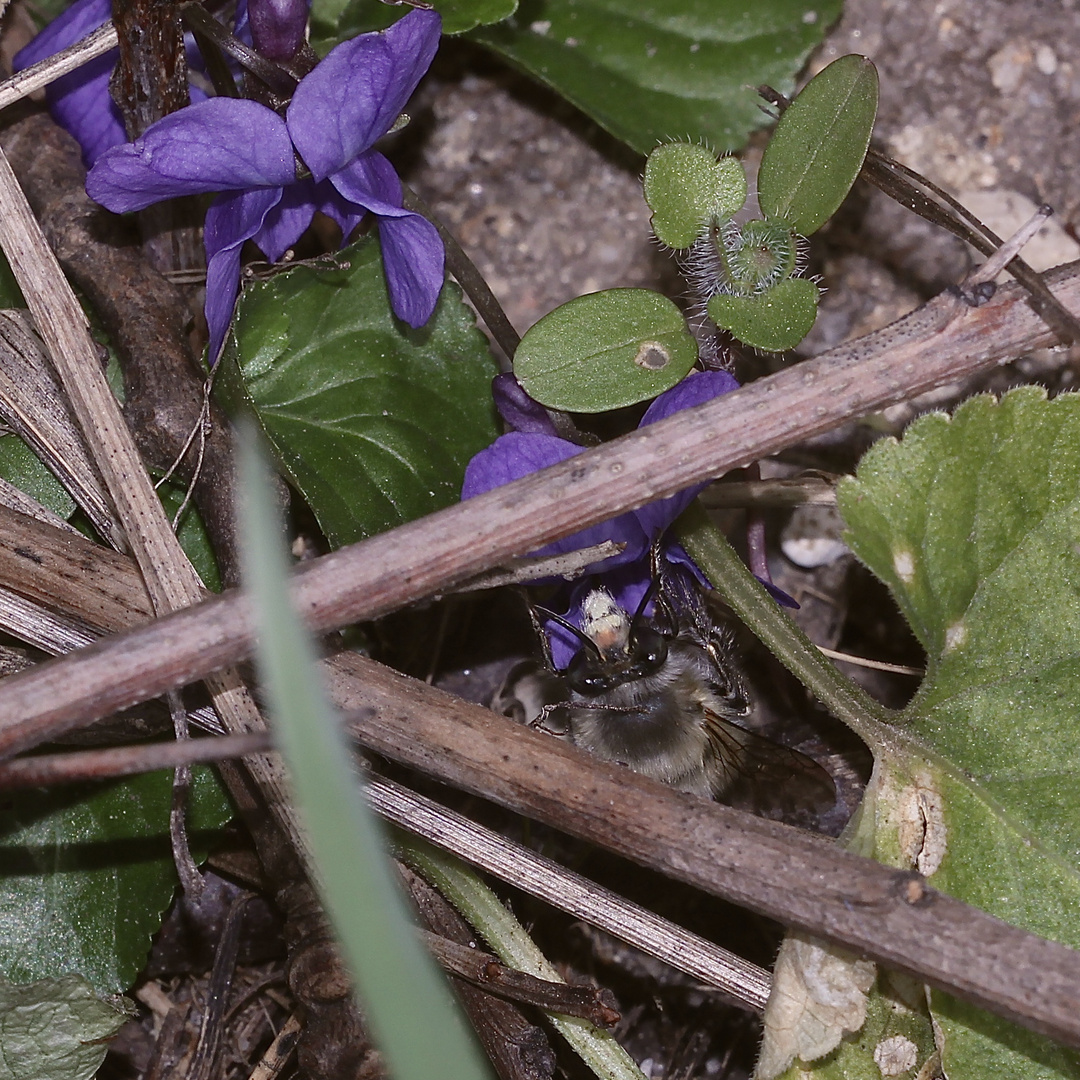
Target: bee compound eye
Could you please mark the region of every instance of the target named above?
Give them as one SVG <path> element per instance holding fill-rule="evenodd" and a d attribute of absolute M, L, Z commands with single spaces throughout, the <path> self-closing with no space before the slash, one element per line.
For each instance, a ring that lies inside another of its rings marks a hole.
<path fill-rule="evenodd" d="M 604 692 L 610 688 L 610 678 L 595 669 L 592 656 L 583 649 L 575 655 L 563 674 L 570 689 L 583 695 L 590 696 Z"/>
<path fill-rule="evenodd" d="M 657 631 L 647 628 L 640 631 L 635 640 L 633 650 L 633 670 L 639 675 L 652 674 L 659 670 L 666 660 L 668 652 L 668 642 L 666 637 Z"/>

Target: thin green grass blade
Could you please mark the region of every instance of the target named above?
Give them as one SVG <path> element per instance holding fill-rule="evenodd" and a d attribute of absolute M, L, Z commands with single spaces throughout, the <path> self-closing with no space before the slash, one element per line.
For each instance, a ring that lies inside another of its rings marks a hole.
<path fill-rule="evenodd" d="M 257 657 L 279 745 L 291 777 L 293 795 L 307 831 L 317 884 L 351 970 L 364 1013 L 395 1080 L 478 1080 L 490 1075 L 455 1006 L 448 987 L 417 940 L 385 854 L 383 836 L 365 802 L 344 733 L 320 689 L 313 647 L 292 609 L 287 594 L 288 570 L 278 518 L 274 511 L 268 483 L 250 434 L 243 442 L 242 485 L 243 565 L 260 630 Z"/>

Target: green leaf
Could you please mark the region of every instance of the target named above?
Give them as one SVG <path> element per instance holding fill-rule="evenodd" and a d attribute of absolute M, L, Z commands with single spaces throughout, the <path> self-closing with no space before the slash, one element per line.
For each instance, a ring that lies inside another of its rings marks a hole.
<path fill-rule="evenodd" d="M 718 161 L 712 152 L 700 144 L 668 143 L 655 148 L 648 157 L 644 178 L 644 196 L 653 213 L 651 221 L 654 232 L 661 242 L 674 249 L 687 249 L 699 236 L 704 225 L 711 220 L 723 221 L 733 216 L 744 204 L 747 193 L 747 181 L 741 164 L 733 158 L 724 158 Z"/>
<path fill-rule="evenodd" d="M 466 462 L 499 435 L 489 384 L 495 372 L 489 349 L 456 285 L 448 282 L 429 324 L 414 331 L 391 315 L 377 242 L 369 239 L 342 251 L 338 268 L 297 267 L 244 289 L 225 361 L 242 383 L 242 390 L 292 483 L 306 499 L 334 547 L 389 529 L 458 500 Z"/>
<path fill-rule="evenodd" d="M 258 625 L 258 661 L 298 810 L 305 824 L 316 878 L 362 999 L 363 1010 L 392 1075 L 400 1080 L 477 1080 L 489 1074 L 445 982 L 418 940 L 385 849 L 385 837 L 364 799 L 349 740 L 320 687 L 314 647 L 289 603 L 288 564 L 268 482 L 257 460 L 252 436 L 245 441 L 241 488 L 243 495 L 243 562 Z M 422 1037 L 418 1037 L 418 1018 L 422 1018 Z"/>
<path fill-rule="evenodd" d="M 195 568 L 204 585 L 212 591 L 219 592 L 222 587 L 218 566 L 205 524 L 193 501 L 189 501 L 180 521 L 177 536 L 183 550 Z M 167 515 L 171 521 L 182 504 L 187 489 L 171 482 L 165 482 L 158 487 L 158 494 Z"/>
<path fill-rule="evenodd" d="M 878 76 L 873 64 L 865 57 L 850 54 L 834 61 L 813 78 L 783 114 L 763 156 L 758 178 L 758 202 L 765 217 L 782 217 L 800 234 L 808 236 L 821 227 L 842 203 L 862 167 L 872 132 L 878 101 Z"/>
<path fill-rule="evenodd" d="M 901 442 L 882 440 L 862 459 L 856 479 L 842 483 L 839 497 L 853 550 L 889 587 L 928 653 L 928 676 L 905 715 L 897 740 L 909 748 L 879 759 L 866 828 L 873 830 L 877 856 L 896 865 L 914 865 L 930 876 L 933 885 L 1026 929 L 1080 948 L 1080 729 L 1075 720 L 1080 708 L 1080 399 L 1065 394 L 1049 403 L 1040 389 L 1023 387 L 996 401 L 980 396 L 960 406 L 953 418 L 934 413 L 913 423 Z M 951 1080 L 989 1076 L 1080 1077 L 1075 1054 L 935 992 L 932 1010 L 945 1035 L 943 1062 Z"/>
<path fill-rule="evenodd" d="M 472 37 L 497 51 L 573 103 L 611 133 L 643 154 L 674 135 L 707 140 L 715 150 L 740 149 L 750 132 L 765 122 L 752 87 L 765 83 L 790 93 L 794 77 L 841 8 L 838 0 L 810 4 L 797 0 L 534 0 L 523 0 L 513 20 L 472 32 Z"/>
<path fill-rule="evenodd" d="M 757 295 L 743 296 L 716 294 L 709 299 L 707 307 L 709 315 L 717 325 L 726 329 L 747 345 L 770 352 L 779 352 L 795 347 L 813 327 L 817 311 L 818 290 L 814 282 L 801 278 L 790 278 Z"/>
<path fill-rule="evenodd" d="M 44 980 L 29 986 L 17 986 L 0 979 L 0 1080 L 88 1080 L 97 1072 L 107 1052 L 107 1042 L 129 1017 L 121 1004 L 102 1000 L 88 983 L 77 975 L 71 974 L 55 980 Z"/>
<path fill-rule="evenodd" d="M 9 793 L 0 808 L 0 977 L 15 983 L 28 983 L 76 971 L 100 993 L 116 993 L 128 988 L 144 965 L 151 940 L 172 897 L 176 880 L 168 833 L 172 773 L 157 772 L 119 782 Z M 194 846 L 205 845 L 207 830 L 220 828 L 232 816 L 229 803 L 211 770 L 193 769 L 189 824 Z"/>
<path fill-rule="evenodd" d="M 361 33 L 383 30 L 407 12 L 386 4 L 379 0 L 313 0 L 311 19 L 311 45 L 321 57 L 337 44 Z M 513 15 L 517 7 L 517 0 L 433 0 L 432 6 L 442 17 L 442 32 L 447 35 L 457 35 L 480 26 L 499 22 Z"/>
<path fill-rule="evenodd" d="M 16 487 L 65 520 L 76 510 L 76 504 L 66 490 L 21 438 L 14 434 L 0 437 L 0 476 Z"/>
<path fill-rule="evenodd" d="M 663 295 L 649 290 L 626 288 L 588 294 L 565 303 L 539 320 L 524 336 L 514 357 L 514 374 L 530 396 L 550 408 L 580 412 L 600 412 L 648 400 L 684 379 L 697 358 L 697 345 L 677 307 Z"/>

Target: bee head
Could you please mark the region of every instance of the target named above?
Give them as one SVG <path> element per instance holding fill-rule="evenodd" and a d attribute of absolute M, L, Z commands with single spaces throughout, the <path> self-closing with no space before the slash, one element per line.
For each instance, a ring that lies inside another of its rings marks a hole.
<path fill-rule="evenodd" d="M 568 685 L 572 690 L 585 696 L 597 696 L 626 683 L 655 674 L 667 659 L 668 639 L 654 628 L 644 623 L 640 611 L 631 619 L 605 589 L 595 589 L 587 595 L 582 605 L 582 629 L 579 634 L 584 645 L 575 655 L 566 669 L 565 676 Z"/>

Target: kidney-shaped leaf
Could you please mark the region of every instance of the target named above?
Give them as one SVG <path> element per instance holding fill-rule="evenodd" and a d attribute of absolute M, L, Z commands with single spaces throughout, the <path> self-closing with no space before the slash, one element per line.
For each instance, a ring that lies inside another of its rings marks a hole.
<path fill-rule="evenodd" d="M 873 806 L 877 856 L 896 865 L 913 866 L 930 876 L 933 884 L 1014 924 L 1080 948 L 1080 715 L 1080 398 L 1065 394 L 1049 402 L 1038 388 L 1022 388 L 997 401 L 984 395 L 963 404 L 952 418 L 934 413 L 913 423 L 901 442 L 882 440 L 862 459 L 856 479 L 842 484 L 839 495 L 853 550 L 890 588 L 928 653 L 928 676 L 905 714 L 904 729 L 929 747 L 879 756 Z M 990 1076 L 1058 1077 L 1080 1075 L 1075 1056 L 935 991 L 933 1012 L 945 1036 L 943 1064 L 952 1080 Z"/>
<path fill-rule="evenodd" d="M 335 547 L 381 532 L 457 501 L 467 461 L 498 436 L 489 384 L 495 370 L 489 351 L 455 285 L 448 284 L 428 325 L 413 331 L 391 315 L 377 243 L 369 239 L 344 250 L 337 268 L 297 267 L 244 289 L 227 358 L 239 373 L 246 396 L 290 480 L 308 502 Z"/>
<path fill-rule="evenodd" d="M 649 400 L 684 379 L 697 358 L 697 345 L 676 305 L 659 293 L 641 289 L 614 289 L 582 296 L 565 303 L 539 320 L 524 336 L 514 357 L 514 374 L 530 396 L 550 408 L 578 412 L 600 412 Z"/>
<path fill-rule="evenodd" d="M 759 205 L 765 217 L 778 217 L 787 221 L 798 233 L 808 236 L 822 226 L 841 204 L 861 170 L 873 128 L 878 98 L 878 77 L 874 65 L 865 57 L 849 54 L 834 61 L 813 78 L 783 114 L 763 156 L 758 178 Z"/>

